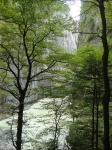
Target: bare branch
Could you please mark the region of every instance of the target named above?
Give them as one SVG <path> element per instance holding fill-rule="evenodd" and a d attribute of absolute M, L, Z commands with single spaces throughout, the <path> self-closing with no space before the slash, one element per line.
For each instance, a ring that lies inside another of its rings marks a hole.
<path fill-rule="evenodd" d="M 7 68 L 0 67 L 0 70 L 4 70 L 6 72 L 11 71 L 7 69 L 9 68 Z"/>
<path fill-rule="evenodd" d="M 77 17 L 82 15 L 89 11 L 91 8 L 95 6 L 96 5 L 93 5 L 91 6 L 86 10 L 80 14 L 72 18 L 77 18 Z M 63 23 L 65 23 L 72 19 L 71 17 L 69 20 L 68 18 L 68 20 Z"/>
<path fill-rule="evenodd" d="M 51 77 L 44 77 L 46 78 L 43 77 L 39 79 L 35 79 L 29 81 L 31 82 L 36 81 L 48 80 L 51 80 Z"/>
<path fill-rule="evenodd" d="M 82 2 L 87 2 L 93 4 L 98 7 L 100 6 L 96 3 L 92 1 L 82 0 Z"/>
<path fill-rule="evenodd" d="M 81 15 L 85 14 L 87 12 L 93 7 L 96 5 L 93 5 L 86 10 L 79 15 Z"/>
<path fill-rule="evenodd" d="M 30 55 L 30 58 L 34 50 L 36 45 L 44 40 L 46 36 L 47 37 L 51 32 L 52 31 L 54 30 L 50 29 L 45 35 L 44 33 L 44 36 L 38 41 L 34 44 L 33 45 L 33 50 Z"/>
<path fill-rule="evenodd" d="M 28 54 L 28 48 L 26 42 L 26 35 L 28 30 L 27 29 L 27 23 L 26 23 L 24 32 L 23 37 L 23 42 L 25 50 L 25 52 L 29 66 L 28 71 L 27 79 L 24 90 L 27 91 L 28 86 L 30 79 L 31 75 L 32 63 Z"/>
<path fill-rule="evenodd" d="M 2 44 L 0 44 L 0 46 L 4 49 L 5 49 L 9 56 L 6 63 L 7 63 L 9 70 L 14 76 L 17 80 L 17 75 L 16 74 L 12 69 L 10 66 L 10 64 L 9 57 L 10 57 L 15 67 L 17 67 L 16 63 L 14 61 L 13 57 L 9 52 L 7 48 Z"/>
<path fill-rule="evenodd" d="M 14 93 L 16 92 L 11 91 L 9 88 L 7 89 L 0 86 L 0 89 L 9 93 L 13 96 L 18 100 L 19 100 L 19 96 L 16 94 Z"/>
<path fill-rule="evenodd" d="M 22 26 L 19 24 L 20 23 L 14 22 L 12 17 L 9 18 L 8 16 L 7 18 L 4 16 L 0 16 L 1 17 L 2 17 L 1 19 L 0 17 L 0 21 L 4 21 L 5 22 L 14 24 Z M 10 20 L 7 19 L 12 19 L 12 21 Z M 5 18 L 3 18 L 3 17 L 4 17 Z"/>
<path fill-rule="evenodd" d="M 103 37 L 101 36 L 97 33 L 87 32 L 76 31 L 75 33 L 75 31 L 71 33 L 75 34 L 73 33 L 85 34 L 89 34 L 96 35 L 101 38 Z"/>
<path fill-rule="evenodd" d="M 30 80 L 31 80 L 37 76 L 47 71 L 55 65 L 57 61 L 53 61 L 47 68 L 39 72 L 31 77 Z"/>

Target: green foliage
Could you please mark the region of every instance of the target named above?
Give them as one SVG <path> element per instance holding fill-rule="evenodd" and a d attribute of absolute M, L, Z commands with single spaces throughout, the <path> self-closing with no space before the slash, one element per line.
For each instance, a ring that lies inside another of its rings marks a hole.
<path fill-rule="evenodd" d="M 0 82 L 5 83 L 5 86 L 0 86 L 1 89 L 7 92 L 13 96 L 19 103 L 18 112 L 17 136 L 16 134 L 17 139 L 16 146 L 21 147 L 22 136 L 23 120 L 24 116 L 23 115 L 24 106 L 25 102 L 25 98 L 28 98 L 36 93 L 36 100 L 43 96 L 47 96 L 43 92 L 43 85 L 52 85 L 49 87 L 56 90 L 52 90 L 53 96 L 56 97 L 64 97 L 65 94 L 61 96 L 61 90 L 66 83 L 62 85 L 58 82 L 62 80 L 56 76 L 55 80 L 56 81 L 52 82 L 52 74 L 58 72 L 59 69 L 55 69 L 59 64 L 61 68 L 61 63 L 65 61 L 66 65 L 67 56 L 64 51 L 64 49 L 56 44 L 56 39 L 60 37 L 66 36 L 63 31 L 69 29 L 69 31 L 73 30 L 73 26 L 74 22 L 67 23 L 69 17 L 67 14 L 63 14 L 64 8 L 60 2 L 56 2 L 52 0 L 45 1 L 35 0 L 31 1 L 27 0 L 17 0 L 12 2 L 12 4 L 8 5 L 9 3 L 5 4 L 5 0 L 0 6 L 0 31 L 2 31 L 0 37 L 0 62 L 1 60 L 0 67 L 0 76 L 4 78 L 0 78 Z M 59 133 L 59 128 L 56 132 L 56 137 L 55 141 L 57 140 Z M 57 111 L 57 107 L 52 107 L 53 111 Z M 65 72 L 61 72 L 63 78 Z M 55 129 L 51 129 L 54 135 Z M 59 115 L 58 122 L 60 118 L 60 113 Z M 59 94 L 56 93 L 59 91 Z M 46 87 L 45 90 L 46 93 Z"/>
<path fill-rule="evenodd" d="M 98 149 L 103 149 L 103 126 L 102 111 L 103 113 L 102 106 L 102 96 L 104 91 L 103 86 L 102 77 L 102 62 L 103 48 L 101 45 L 103 40 L 96 35 L 102 36 L 102 25 L 98 8 L 94 3 L 98 4 L 98 1 L 93 1 L 88 2 L 83 2 L 82 4 L 81 13 L 85 12 L 81 17 L 81 21 L 79 27 L 79 31 L 83 34 L 79 34 L 79 40 L 78 44 L 79 48 L 74 59 L 75 67 L 72 67 L 72 68 L 74 72 L 74 81 L 75 79 L 74 86 L 74 94 L 78 92 L 80 96 L 74 96 L 74 99 L 80 98 L 79 99 L 80 101 L 83 96 L 83 99 L 87 101 L 92 102 L 93 97 L 94 87 L 97 92 L 97 94 L 100 93 L 100 97 L 97 100 L 99 99 L 101 101 L 99 111 L 99 128 L 98 126 L 99 132 L 98 139 L 99 145 Z M 104 3 L 105 7 L 106 16 L 107 34 L 108 43 L 110 52 L 109 55 L 108 71 L 109 75 L 110 87 L 111 85 L 111 54 L 112 44 L 111 39 L 112 35 L 111 30 L 112 27 L 111 22 L 112 16 L 111 18 L 112 12 L 112 5 L 111 1 Z M 79 138 L 79 134 L 81 133 L 76 133 L 77 129 L 74 135 L 72 135 L 73 128 L 75 126 L 75 128 L 74 129 L 80 126 L 80 122 L 76 127 L 75 125 L 72 127 L 70 127 L 69 143 L 73 146 L 77 146 L 78 140 L 77 142 L 77 138 L 83 146 L 86 142 L 83 143 L 83 140 L 80 139 L 84 139 L 83 137 Z M 87 43 L 94 45 L 95 46 L 90 48 Z M 73 104 L 74 109 L 76 104 L 77 105 L 74 100 Z M 72 112 L 75 116 L 77 112 L 77 110 L 76 109 L 76 112 Z M 73 142 L 72 139 L 76 138 L 76 142 L 75 144 L 75 139 Z M 77 91 L 77 86 L 80 90 L 80 93 L 78 89 Z M 79 144 L 78 144 L 79 149 L 81 149 Z M 87 148 L 85 149 L 91 149 L 91 147 Z M 85 130 L 86 132 L 86 129 L 84 129 L 83 134 Z M 96 116 L 96 110 L 94 113 L 95 113 Z M 87 133 L 90 130 L 88 129 Z M 86 47 L 83 46 L 87 45 L 86 46 Z M 96 106 L 96 101 L 95 104 Z M 111 110 L 110 113 L 111 115 Z"/>
<path fill-rule="evenodd" d="M 101 42 L 99 37 L 97 36 L 100 35 L 101 35 L 101 20 L 98 18 L 100 18 L 100 14 L 98 8 L 99 7 L 96 7 L 93 3 L 89 2 L 91 3 L 88 2 L 88 3 L 83 2 L 81 8 L 81 19 L 79 25 L 79 31 L 83 33 L 81 34 L 79 34 L 78 43 L 79 47 L 80 47 L 87 44 L 88 42 L 94 45 L 98 44 L 97 45 L 97 48 L 100 43 Z M 91 34 L 86 34 L 89 33 Z"/>
<path fill-rule="evenodd" d="M 0 26 L 1 34 L 2 41 L 1 42 L 0 56 L 1 62 L 0 66 L 2 71 L 1 72 L 1 76 L 5 75 L 7 71 L 7 76 L 4 80 L 13 92 L 18 97 L 19 94 L 18 87 L 19 89 L 18 82 L 19 81 L 23 90 L 27 84 L 27 80 L 29 85 L 33 82 L 33 79 L 38 81 L 36 74 L 43 74 L 44 78 L 47 76 L 47 73 L 43 73 L 50 70 L 48 74 L 51 74 L 52 70 L 51 68 L 56 62 L 60 62 L 65 60 L 67 56 L 65 53 L 63 48 L 56 45 L 56 38 L 65 36 L 62 32 L 67 29 L 72 30 L 72 22 L 68 23 L 65 21 L 69 18 L 67 14 L 65 15 L 62 13 L 65 9 L 62 2 L 57 2 L 49 0 L 47 1 L 40 1 L 36 0 L 32 1 L 25 1 L 18 0 L 16 1 L 12 1 L 12 5 L 5 5 L 3 2 L 0 6 L 0 18 L 1 22 Z M 29 71 L 31 71 L 30 81 L 28 81 Z M 41 84 L 37 82 L 38 88 Z M 36 68 L 38 68 L 38 72 L 35 72 Z M 41 76 L 38 76 L 39 80 L 41 80 Z M 31 64 L 31 70 L 28 69 Z M 10 78 L 10 81 L 6 80 L 8 79 Z M 59 65 L 60 63 L 56 63 Z M 46 70 L 46 68 L 50 68 L 48 69 Z"/>
<path fill-rule="evenodd" d="M 94 84 L 94 78 L 98 78 L 96 80 L 97 85 L 101 87 L 102 85 L 102 76 L 101 69 L 102 71 L 101 58 L 102 52 L 100 50 L 96 49 L 92 46 L 90 45 L 88 45 L 79 50 L 75 53 L 74 59 L 72 63 L 71 68 L 74 73 L 74 85 L 73 83 L 74 91 L 74 96 L 75 98 L 75 93 L 79 96 L 80 94 L 80 98 L 83 97 L 85 97 L 86 93 L 90 92 L 93 88 Z"/>
<path fill-rule="evenodd" d="M 31 140 L 32 145 L 34 148 L 35 149 L 36 147 L 44 149 L 54 149 L 54 141 L 55 143 L 55 148 L 56 150 L 59 144 L 64 145 L 65 132 L 64 132 L 66 129 L 68 124 L 68 120 L 67 119 L 68 115 L 66 114 L 68 105 L 68 103 L 67 99 L 57 98 L 53 98 L 51 99 L 47 99 L 41 100 L 41 105 L 40 109 L 45 112 L 42 115 L 38 115 L 36 119 L 38 123 L 40 123 L 44 124 L 44 127 L 40 129 L 41 130 L 37 133 L 36 138 Z M 60 141 L 60 136 L 63 137 L 62 141 Z"/>
<path fill-rule="evenodd" d="M 102 93 L 103 89 L 102 74 L 101 69 L 102 71 L 102 50 L 97 48 L 92 45 L 86 44 L 88 45 L 84 46 L 76 51 L 74 57 L 71 62 L 71 66 L 70 67 L 72 71 L 72 74 L 74 74 L 73 82 L 72 87 L 73 85 L 72 92 L 72 99 L 69 107 L 71 116 L 73 119 L 73 125 L 72 123 L 69 129 L 69 134 L 67 137 L 67 141 L 70 145 L 72 150 L 73 149 L 77 149 L 75 150 L 82 149 L 91 149 L 92 137 L 92 108 L 94 96 L 94 85 L 96 88 L 97 94 L 100 93 L 100 98 L 96 99 L 95 104 L 99 102 L 100 107 L 102 115 L 102 107 L 100 104 L 102 104 Z M 99 147 L 102 148 L 102 124 L 99 128 Z M 99 120 L 101 124 L 102 121 L 102 117 Z M 100 111 L 99 109 L 99 113 L 100 115 Z M 96 115 L 96 110 L 95 113 Z"/>
<path fill-rule="evenodd" d="M 90 139 L 91 135 L 90 120 L 89 120 L 85 118 L 83 119 L 85 120 L 80 120 L 73 123 L 70 127 L 69 135 L 67 137 L 67 141 L 70 145 L 71 146 L 71 150 L 85 150 L 90 149 L 91 143 L 91 137 Z"/>

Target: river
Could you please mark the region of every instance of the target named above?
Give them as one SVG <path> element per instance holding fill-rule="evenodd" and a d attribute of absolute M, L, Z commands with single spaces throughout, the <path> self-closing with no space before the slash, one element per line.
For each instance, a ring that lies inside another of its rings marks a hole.
<path fill-rule="evenodd" d="M 23 135 L 23 146 L 22 150 L 39 150 L 37 149 L 42 148 L 42 150 L 45 150 L 46 144 L 53 138 L 55 127 L 56 122 L 56 118 L 58 122 L 59 119 L 59 124 L 58 124 L 60 129 L 59 138 L 59 143 L 58 143 L 61 150 L 64 146 L 65 148 L 66 140 L 66 136 L 68 132 L 69 121 L 70 123 L 71 121 L 71 120 L 69 116 L 65 114 L 65 111 L 67 107 L 66 101 L 65 100 L 57 99 L 51 99 L 45 98 L 34 104 L 27 110 L 24 111 L 24 116 Z M 0 128 L 1 132 L 0 137 L 0 150 L 15 150 L 15 148 L 13 147 L 11 139 L 12 137 L 10 133 L 13 133 L 13 137 L 15 141 L 17 139 L 15 138 L 16 128 L 17 117 L 15 114 L 15 116 L 8 118 L 4 120 L 0 121 Z M 56 117 L 56 107 L 59 108 L 57 118 Z M 12 130 L 11 132 L 12 119 L 14 123 L 14 124 L 12 127 L 13 132 Z"/>

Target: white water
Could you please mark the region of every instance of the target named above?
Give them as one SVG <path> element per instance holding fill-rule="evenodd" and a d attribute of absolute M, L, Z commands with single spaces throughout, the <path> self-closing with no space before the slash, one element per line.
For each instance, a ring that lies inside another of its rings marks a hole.
<path fill-rule="evenodd" d="M 38 145 L 44 146 L 44 144 L 40 144 L 41 142 L 45 143 L 49 141 L 49 139 L 53 137 L 53 135 L 51 131 L 49 131 L 49 130 L 52 125 L 52 131 L 55 125 L 54 120 L 55 118 L 54 111 L 48 110 L 42 107 L 47 103 L 51 103 L 53 104 L 51 99 L 47 99 L 47 98 L 35 103 L 37 104 L 32 105 L 30 109 L 24 111 L 24 120 L 25 124 L 23 127 L 23 142 L 24 142 L 23 146 L 23 150 L 37 150 L 37 148 L 35 148 L 40 146 Z M 10 125 L 7 123 L 10 122 L 11 124 L 12 117 L 9 118 L 1 121 L 0 122 L 1 135 L 0 140 L 0 150 L 13 150 L 14 148 L 12 145 L 12 141 L 11 141 L 9 136 L 10 134 Z M 67 126 L 67 122 L 68 124 L 71 119 L 69 119 L 69 116 L 65 115 L 62 115 L 61 117 L 60 124 L 61 128 L 62 128 L 60 132 L 60 136 L 59 140 L 62 142 L 58 144 L 62 145 L 59 147 L 64 147 L 65 142 L 66 144 L 66 138 L 65 140 L 68 131 Z M 63 104 L 61 107 L 62 110 L 63 108 L 67 107 L 67 106 L 64 101 L 60 104 L 64 103 Z M 13 128 L 13 132 L 17 133 L 16 132 L 16 125 L 14 125 Z M 61 100 L 58 99 L 57 103 L 60 103 Z M 17 116 L 15 116 L 14 118 L 16 121 Z M 41 130 L 43 135 L 41 137 Z M 45 130 L 44 132 L 42 131 Z M 66 123 L 66 127 L 65 125 Z"/>

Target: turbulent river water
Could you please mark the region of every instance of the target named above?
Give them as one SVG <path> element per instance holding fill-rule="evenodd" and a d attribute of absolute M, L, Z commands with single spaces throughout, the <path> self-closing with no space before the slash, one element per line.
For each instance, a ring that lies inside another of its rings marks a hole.
<path fill-rule="evenodd" d="M 53 138 L 53 131 L 55 130 L 56 118 L 56 110 L 54 106 L 57 103 L 59 107 L 56 108 L 59 108 L 60 106 L 60 111 L 58 112 L 57 121 L 60 119 L 59 122 L 60 131 L 59 135 L 59 141 L 60 149 L 62 149 L 66 143 L 66 136 L 68 132 L 68 129 L 67 124 L 69 124 L 70 120 L 71 120 L 69 116 L 65 115 L 63 110 L 66 109 L 67 106 L 65 101 L 61 100 L 53 100 L 49 99 L 45 98 L 47 99 L 43 99 L 38 102 L 34 104 L 28 109 L 24 111 L 24 116 L 23 135 L 23 146 L 22 150 L 37 150 L 37 147 L 39 147 L 45 150 L 44 146 L 49 140 Z M 0 121 L 0 150 L 15 150 L 15 149 L 12 143 L 12 133 L 13 135 L 13 140 L 16 140 L 15 135 L 16 131 L 16 127 L 17 117 L 15 114 L 15 116 L 8 118 L 4 120 Z M 50 106 L 50 109 L 46 109 L 46 108 Z M 13 127 L 12 124 L 12 120 L 13 122 Z M 12 131 L 11 129 L 12 126 Z"/>

